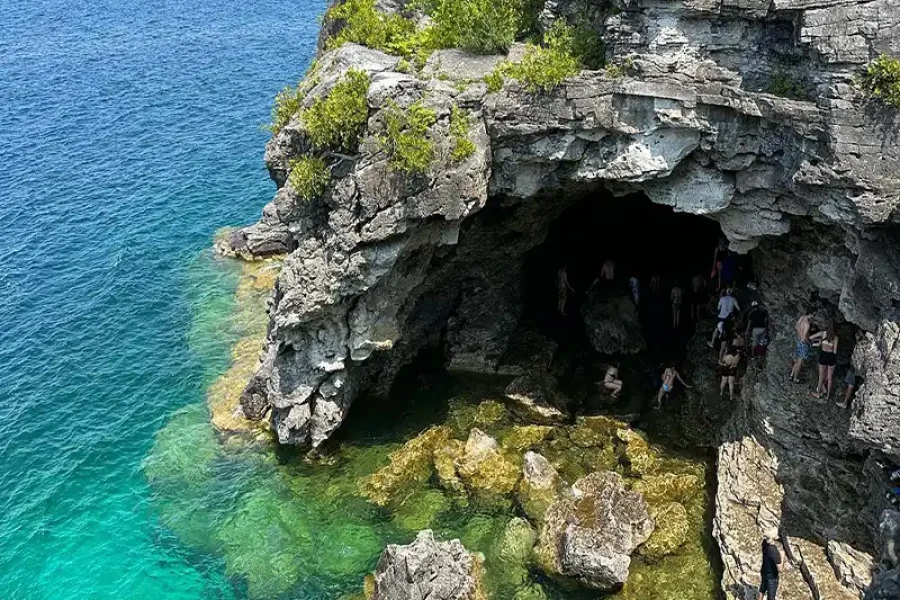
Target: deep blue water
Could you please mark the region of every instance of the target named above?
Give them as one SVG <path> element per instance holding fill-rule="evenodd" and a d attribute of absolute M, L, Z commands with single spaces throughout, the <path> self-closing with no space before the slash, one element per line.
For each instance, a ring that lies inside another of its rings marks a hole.
<path fill-rule="evenodd" d="M 323 1 L 150 0 L 0 0 L 0 495 L 0 599 L 161 599 L 230 598 L 242 595 L 226 577 L 221 559 L 191 551 L 159 523 L 141 467 L 157 433 L 176 408 L 203 401 L 205 384 L 227 365 L 227 344 L 192 334 L 228 309 L 234 282 L 234 269 L 219 263 L 206 251 L 216 228 L 253 221 L 274 190 L 262 162 L 266 122 L 274 93 L 301 76 L 312 57 Z"/>

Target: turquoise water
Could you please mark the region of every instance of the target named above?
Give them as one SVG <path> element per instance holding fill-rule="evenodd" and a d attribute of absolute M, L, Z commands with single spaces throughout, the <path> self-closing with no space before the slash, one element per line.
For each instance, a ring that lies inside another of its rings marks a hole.
<path fill-rule="evenodd" d="M 205 386 L 227 366 L 230 338 L 215 334 L 214 325 L 230 311 L 237 271 L 207 252 L 213 232 L 220 226 L 253 221 L 274 190 L 260 159 L 267 136 L 258 126 L 266 121 L 273 94 L 302 75 L 313 53 L 323 0 L 238 2 L 234 0 L 160 1 L 0 0 L 0 377 L 0 599 L 221 599 L 245 597 L 246 589 L 227 576 L 221 556 L 187 545 L 162 523 L 142 466 L 157 433 L 179 408 L 203 402 Z"/>

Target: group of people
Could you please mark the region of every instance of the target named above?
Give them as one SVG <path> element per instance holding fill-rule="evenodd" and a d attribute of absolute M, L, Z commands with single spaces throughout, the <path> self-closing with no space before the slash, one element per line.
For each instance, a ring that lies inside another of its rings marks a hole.
<path fill-rule="evenodd" d="M 820 399 L 824 396 L 825 400 L 830 400 L 833 389 L 834 372 L 837 364 L 837 354 L 839 341 L 832 324 L 820 331 L 813 333 L 813 314 L 802 314 L 795 325 L 796 338 L 795 349 L 793 354 L 790 375 L 790 381 L 794 384 L 799 383 L 799 376 L 804 362 L 811 358 L 813 346 L 818 346 L 818 380 L 813 397 Z M 857 384 L 857 377 L 855 372 L 851 367 L 845 380 L 847 387 L 843 400 L 835 403 L 842 408 L 848 408 Z"/>

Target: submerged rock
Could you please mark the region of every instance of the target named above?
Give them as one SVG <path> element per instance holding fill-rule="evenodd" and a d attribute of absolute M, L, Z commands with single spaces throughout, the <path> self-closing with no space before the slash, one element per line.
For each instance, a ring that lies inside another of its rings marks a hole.
<path fill-rule="evenodd" d="M 542 522 L 548 509 L 557 496 L 559 484 L 559 477 L 557 472 L 547 459 L 541 455 L 534 452 L 527 452 L 524 456 L 522 472 L 522 476 L 517 489 L 517 496 L 518 502 L 524 513 L 535 522 Z"/>
<path fill-rule="evenodd" d="M 550 426 L 530 425 L 523 426 L 513 426 L 506 435 L 502 438 L 501 443 L 502 447 L 512 452 L 520 453 L 537 447 L 553 433 L 554 428 Z"/>
<path fill-rule="evenodd" d="M 406 443 L 403 447 L 390 455 L 390 463 L 386 466 L 361 482 L 360 489 L 364 496 L 377 505 L 384 506 L 402 499 L 410 492 L 412 487 L 428 480 L 433 472 L 435 450 L 445 445 L 450 440 L 450 430 L 446 427 L 432 427 Z"/>
<path fill-rule="evenodd" d="M 656 526 L 651 536 L 639 549 L 640 554 L 652 559 L 657 559 L 674 552 L 685 543 L 690 526 L 686 509 L 681 503 L 672 502 L 658 507 L 651 507 L 650 513 Z"/>
<path fill-rule="evenodd" d="M 372 600 L 484 600 L 484 594 L 481 588 L 479 560 L 466 550 L 458 540 L 442 542 L 436 541 L 432 530 L 426 530 L 419 533 L 413 543 L 406 545 L 389 545 L 383 553 L 376 568 Z"/>
<path fill-rule="evenodd" d="M 514 489 L 519 478 L 519 470 L 514 463 L 502 454 L 499 444 L 494 439 L 475 427 L 470 433 L 463 454 L 456 462 L 457 470 L 461 479 L 474 494 L 484 496 L 490 499 L 511 494 Z"/>
<path fill-rule="evenodd" d="M 571 401 L 558 391 L 558 385 L 556 379 L 547 372 L 538 371 L 523 375 L 514 380 L 505 390 L 505 395 L 513 412 L 522 419 L 529 422 L 540 424 L 557 424 L 566 421 L 566 409 Z"/>
<path fill-rule="evenodd" d="M 571 578 L 588 587 L 601 590 L 615 590 L 626 582 L 631 561 L 630 555 L 651 536 L 655 527 L 647 505 L 640 493 L 626 490 L 622 477 L 614 473 L 591 473 L 574 484 L 568 494 L 563 495 L 553 503 L 547 512 L 536 552 L 539 565 L 551 575 Z"/>
<path fill-rule="evenodd" d="M 637 309 L 629 295 L 605 289 L 603 284 L 598 284 L 589 293 L 581 309 L 585 325 L 592 345 L 596 351 L 602 354 L 631 354 L 643 350 L 646 346 Z"/>

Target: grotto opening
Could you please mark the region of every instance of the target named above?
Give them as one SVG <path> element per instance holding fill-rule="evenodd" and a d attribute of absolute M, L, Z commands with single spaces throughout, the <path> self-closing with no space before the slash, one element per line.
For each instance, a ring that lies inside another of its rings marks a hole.
<path fill-rule="evenodd" d="M 436 50 L 416 68 L 391 48 L 323 42 L 313 74 L 295 92 L 296 110 L 283 119 L 266 148 L 266 164 L 279 189 L 258 223 L 229 232 L 215 242 L 220 253 L 252 260 L 278 254 L 287 256 L 269 303 L 269 323 L 260 359 L 240 396 L 239 416 L 268 431 L 281 444 L 324 449 L 351 413 L 371 410 L 389 391 L 402 368 L 436 347 L 447 370 L 518 379 L 526 375 L 545 400 L 591 386 L 590 354 L 623 354 L 625 334 L 659 331 L 640 316 L 604 353 L 584 320 L 613 325 L 631 303 L 625 290 L 585 304 L 596 271 L 608 256 L 617 262 L 621 282 L 636 268 L 640 279 L 685 263 L 708 275 L 716 238 L 723 233 L 744 265 L 738 300 L 758 299 L 769 311 L 767 355 L 744 363 L 734 403 L 720 399 L 715 354 L 705 345 L 714 324 L 706 320 L 677 343 L 689 384 L 677 402 L 636 424 L 716 454 L 711 535 L 722 565 L 719 589 L 728 598 L 753 598 L 758 584 L 760 538 L 774 527 L 792 568 L 782 575 L 783 598 L 895 598 L 900 570 L 885 548 L 897 542 L 900 515 L 888 505 L 885 469 L 900 462 L 900 247 L 899 112 L 859 88 L 858 79 L 879 54 L 900 52 L 897 11 L 886 0 L 767 3 L 617 3 L 617 11 L 591 11 L 578 2 L 546 2 L 537 27 L 549 34 L 554 23 L 584 15 L 603 36 L 609 69 L 575 71 L 546 88 L 528 84 L 530 58 L 553 49 L 515 43 L 505 54 L 482 56 L 453 48 Z M 464 449 L 494 459 L 508 494 L 524 480 L 525 456 L 517 450 L 507 465 L 504 431 L 446 430 L 409 439 L 398 457 L 424 466 L 421 477 L 467 493 L 488 487 Z M 602 487 L 626 498 L 642 479 L 640 454 L 630 444 L 655 443 L 623 420 L 613 435 L 589 451 L 596 474 L 578 459 L 553 462 L 565 498 Z M 818 367 L 813 355 L 796 386 L 787 381 L 789 361 L 797 348 L 795 323 L 811 311 L 817 327 L 838 329 L 837 394 L 852 367 L 857 382 L 852 411 L 813 397 Z M 415 579 L 398 565 L 407 552 L 469 568 L 468 551 L 425 531 L 407 546 L 391 546 L 375 573 L 375 599 L 392 598 L 399 581 Z M 303 116 L 363 80 L 350 148 L 318 146 Z M 530 427 L 557 428 L 584 444 L 583 415 L 556 414 L 530 390 L 505 388 L 493 394 Z M 565 569 L 590 562 L 581 551 L 595 547 L 594 531 L 582 531 L 566 557 L 544 555 L 544 571 L 600 586 L 597 575 Z M 644 391 L 657 383 L 659 342 L 648 336 L 635 349 L 633 371 L 650 380 L 631 385 Z M 570 267 L 575 303 L 564 327 L 555 313 L 555 276 L 562 262 Z M 646 544 L 642 533 L 617 548 L 616 561 Z M 377 500 L 390 503 L 390 487 L 367 487 Z M 613 317 L 583 318 L 592 304 Z M 348 24 L 329 20 L 323 40 Z M 589 411 L 632 412 L 585 402 Z M 399 4 L 378 8 L 405 20 Z M 624 594 L 643 579 L 628 576 Z M 530 456 L 530 468 L 543 472 L 541 460 Z M 624 472 L 623 484 L 607 473 Z"/>

